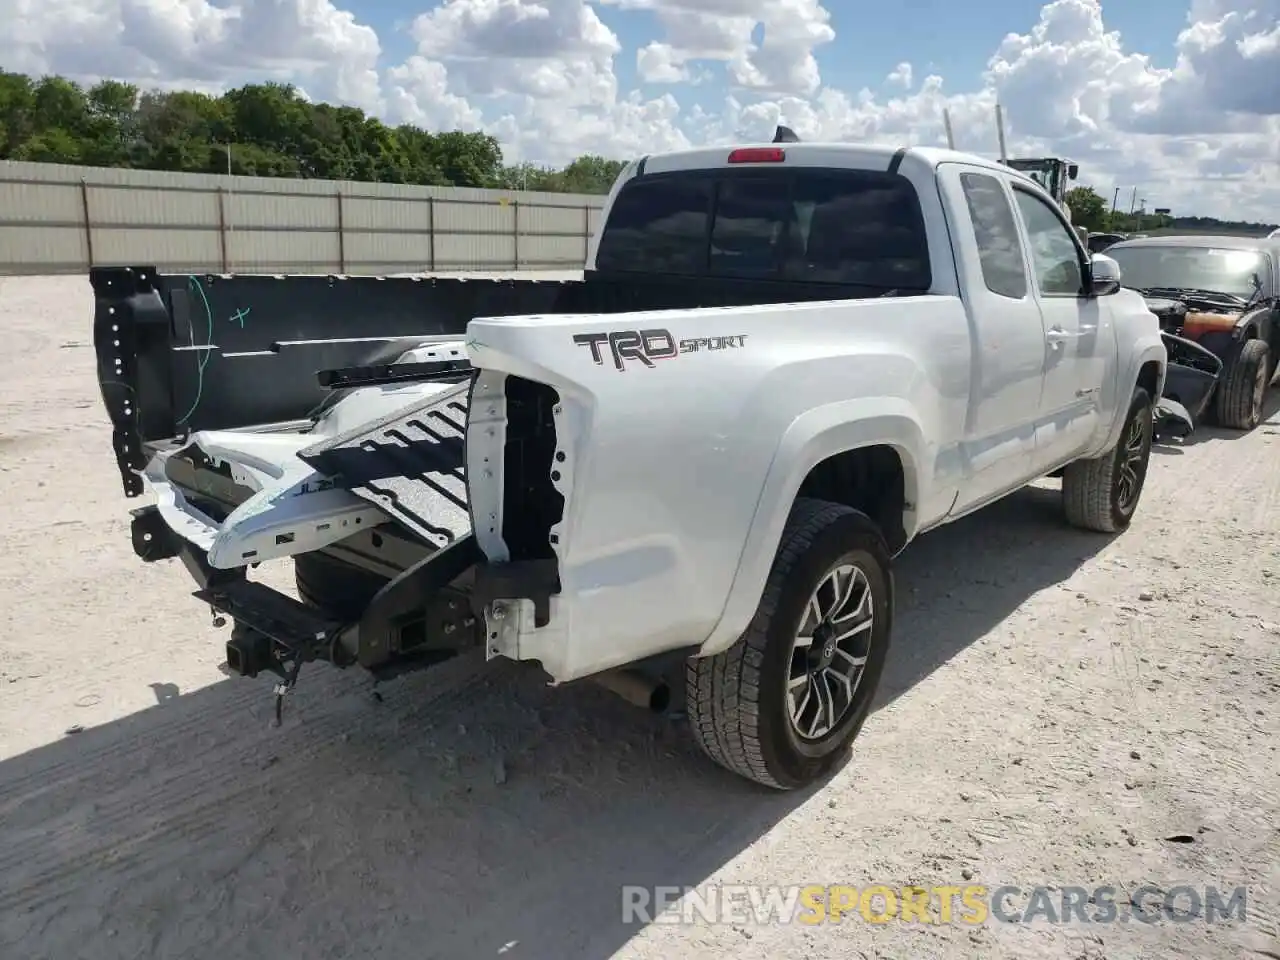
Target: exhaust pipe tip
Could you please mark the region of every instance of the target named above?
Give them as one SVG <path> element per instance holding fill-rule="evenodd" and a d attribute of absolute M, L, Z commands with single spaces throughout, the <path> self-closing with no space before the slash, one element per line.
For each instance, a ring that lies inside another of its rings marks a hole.
<path fill-rule="evenodd" d="M 632 670 L 620 669 L 604 672 L 590 678 L 594 683 L 614 693 L 631 704 L 648 710 L 655 713 L 665 713 L 670 706 L 671 694 L 669 685 L 660 680 L 654 679 Z"/>
<path fill-rule="evenodd" d="M 648 704 L 648 708 L 651 712 L 660 713 L 665 713 L 669 709 L 671 696 L 669 687 L 666 683 L 657 682 L 650 696 Z"/>

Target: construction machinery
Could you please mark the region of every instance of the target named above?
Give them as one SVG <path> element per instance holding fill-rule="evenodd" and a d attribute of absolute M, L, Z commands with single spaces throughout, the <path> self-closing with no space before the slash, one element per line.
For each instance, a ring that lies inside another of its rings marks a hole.
<path fill-rule="evenodd" d="M 1006 148 L 1002 106 L 998 103 L 995 108 L 997 133 L 999 144 L 1000 162 L 1031 177 L 1052 196 L 1070 220 L 1071 212 L 1066 200 L 1069 182 L 1077 180 L 1079 170 L 1077 162 L 1061 157 L 1008 158 Z M 944 111 L 944 125 L 949 149 L 956 149 L 948 110 Z"/>
<path fill-rule="evenodd" d="M 1078 174 L 1078 164 L 1063 158 L 1048 157 L 1044 158 L 1002 158 L 1002 163 L 1032 177 L 1069 213 L 1069 208 L 1066 203 L 1067 183 L 1076 179 Z"/>

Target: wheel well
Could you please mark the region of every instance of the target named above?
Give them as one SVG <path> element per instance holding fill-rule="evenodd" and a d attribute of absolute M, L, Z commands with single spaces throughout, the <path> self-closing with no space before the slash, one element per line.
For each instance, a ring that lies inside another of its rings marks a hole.
<path fill-rule="evenodd" d="M 1269 346 L 1273 353 L 1280 351 L 1280 323 L 1277 323 L 1276 318 L 1277 314 L 1273 312 L 1272 319 L 1267 324 L 1267 339 Z"/>
<path fill-rule="evenodd" d="M 1150 361 L 1142 365 L 1137 380 L 1137 386 L 1144 388 L 1152 398 L 1153 402 L 1161 399 L 1157 394 L 1160 370 L 1158 362 Z"/>
<path fill-rule="evenodd" d="M 812 468 L 800 486 L 797 496 L 821 499 L 850 506 L 868 515 L 879 527 L 891 554 L 897 554 L 905 545 L 907 539 L 904 523 L 906 505 L 904 465 L 898 451 L 888 445 L 876 445 L 842 452 L 825 459 Z"/>

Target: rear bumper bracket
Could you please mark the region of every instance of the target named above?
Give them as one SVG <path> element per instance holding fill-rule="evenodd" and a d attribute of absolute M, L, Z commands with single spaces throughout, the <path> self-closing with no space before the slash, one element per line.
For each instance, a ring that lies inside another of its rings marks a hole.
<path fill-rule="evenodd" d="M 528 599 L 534 604 L 536 628 L 546 627 L 550 620 L 550 598 L 561 591 L 557 559 L 540 559 L 493 564 L 482 564 L 477 567 L 471 593 L 473 608 L 477 616 L 483 617 L 487 608 L 495 601 Z"/>
<path fill-rule="evenodd" d="M 132 510 L 131 533 L 132 544 L 136 555 L 143 561 L 148 563 L 171 559 L 179 555 L 181 538 L 177 537 L 165 522 L 156 505 L 150 505 Z"/>

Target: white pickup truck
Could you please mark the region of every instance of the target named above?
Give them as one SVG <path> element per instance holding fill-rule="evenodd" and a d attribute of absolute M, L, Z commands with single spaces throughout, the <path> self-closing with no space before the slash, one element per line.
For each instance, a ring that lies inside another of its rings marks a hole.
<path fill-rule="evenodd" d="M 239 674 L 277 673 L 277 705 L 306 661 L 363 666 L 380 678 L 481 646 L 488 656 L 538 662 L 556 683 L 588 677 L 659 706 L 666 688 L 642 666 L 673 652 L 686 665 L 686 705 L 693 733 L 710 757 L 737 774 L 779 789 L 797 788 L 827 773 L 864 724 L 888 653 L 894 606 L 892 559 L 916 537 L 1051 474 L 1061 476 L 1066 521 L 1101 533 L 1126 529 L 1141 495 L 1167 360 L 1157 321 L 1138 294 L 1121 288 L 1115 262 L 1088 254 L 1052 199 L 1027 176 L 971 155 L 933 149 L 780 143 L 652 155 L 627 166 L 611 193 L 581 281 L 161 275 L 147 266 L 93 270 L 99 376 L 126 493 L 154 492 L 157 503 L 134 511 L 133 544 L 143 560 L 183 559 L 217 618 L 235 621 L 226 657 Z M 258 562 L 293 557 L 301 602 L 248 578 Z"/>

